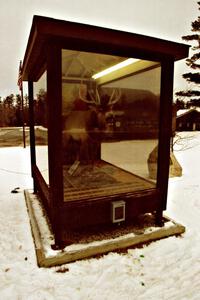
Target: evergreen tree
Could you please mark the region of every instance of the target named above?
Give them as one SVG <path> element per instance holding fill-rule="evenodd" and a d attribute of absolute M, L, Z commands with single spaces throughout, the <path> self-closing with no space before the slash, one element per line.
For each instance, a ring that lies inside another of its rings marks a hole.
<path fill-rule="evenodd" d="M 191 23 L 191 27 L 192 27 L 191 31 L 195 33 L 194 34 L 188 35 L 182 37 L 183 40 L 188 42 L 193 41 L 197 44 L 196 45 L 192 47 L 192 52 L 193 50 L 191 57 L 186 60 L 186 64 L 191 68 L 193 72 L 186 73 L 182 75 L 184 79 L 185 79 L 189 82 L 194 84 L 195 86 L 194 88 L 186 90 L 187 91 L 180 91 L 176 93 L 176 96 L 181 97 L 176 100 L 178 101 L 182 100 L 180 99 L 185 97 L 190 98 L 188 105 L 199 106 L 200 106 L 200 91 L 199 87 L 200 81 L 200 64 L 198 63 L 200 58 L 200 17 L 198 17 L 198 19 Z M 200 9 L 200 1 L 197 2 L 198 6 L 199 11 Z"/>

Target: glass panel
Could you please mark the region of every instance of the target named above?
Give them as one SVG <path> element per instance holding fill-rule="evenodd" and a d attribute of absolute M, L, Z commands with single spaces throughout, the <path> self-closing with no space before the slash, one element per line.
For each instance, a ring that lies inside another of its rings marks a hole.
<path fill-rule="evenodd" d="M 36 158 L 36 163 L 43 177 L 47 184 L 49 183 L 48 168 L 48 137 L 47 114 L 47 92 L 46 75 L 46 71 L 45 71 L 38 81 L 34 83 L 34 121 L 35 125 L 34 128 L 35 136 Z"/>
<path fill-rule="evenodd" d="M 157 151 L 159 128 L 159 113 L 161 68 L 157 62 L 147 61 L 130 58 L 66 50 L 62 50 L 62 85 L 63 151 L 63 165 L 64 197 L 65 201 L 69 201 L 116 195 L 122 193 L 139 191 L 156 187 Z"/>

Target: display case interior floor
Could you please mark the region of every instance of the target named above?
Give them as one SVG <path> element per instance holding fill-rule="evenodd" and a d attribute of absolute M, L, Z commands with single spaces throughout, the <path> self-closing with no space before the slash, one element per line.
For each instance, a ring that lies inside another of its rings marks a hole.
<path fill-rule="evenodd" d="M 155 188 L 155 182 L 150 181 L 125 170 L 103 160 L 96 160 L 93 165 L 89 164 L 79 164 L 79 161 L 75 161 L 71 166 L 64 165 L 63 169 L 64 195 L 64 201 L 67 202 L 81 200 L 94 199 L 98 197 L 110 197 L 119 193 L 127 193 L 139 191 L 147 189 Z"/>
<path fill-rule="evenodd" d="M 153 214 L 146 214 L 134 219 L 134 222 L 126 224 L 127 223 L 116 225 L 115 223 L 108 226 L 101 227 L 101 229 L 93 227 L 93 230 L 83 230 L 76 232 L 65 233 L 63 237 L 67 242 L 68 245 L 61 250 L 53 250 L 51 245 L 54 245 L 54 236 L 52 232 L 47 218 L 38 195 L 29 190 L 25 190 L 25 197 L 35 248 L 38 266 L 43 267 L 50 267 L 67 263 L 81 259 L 93 257 L 113 251 L 117 251 L 133 247 L 138 247 L 144 244 L 173 235 L 179 235 L 185 232 L 185 227 L 182 225 L 177 223 L 168 217 L 163 217 L 163 221 L 164 225 L 161 227 L 155 225 Z"/>

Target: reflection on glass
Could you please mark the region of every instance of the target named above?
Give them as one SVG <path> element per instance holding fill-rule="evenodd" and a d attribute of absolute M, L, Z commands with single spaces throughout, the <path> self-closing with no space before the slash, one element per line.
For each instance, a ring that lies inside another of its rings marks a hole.
<path fill-rule="evenodd" d="M 39 82 L 34 83 L 34 129 L 35 135 L 36 157 L 36 164 L 40 171 L 47 184 L 49 183 L 48 170 L 48 141 L 47 137 L 48 133 L 47 120 L 47 101 L 46 97 L 47 93 L 46 80 L 46 72 L 43 73 L 43 74 L 38 81 Z"/>
<path fill-rule="evenodd" d="M 160 86 L 161 69 L 159 63 L 132 59 L 130 64 L 122 64 L 129 58 L 91 53 L 63 50 L 62 55 L 62 107 L 63 129 L 62 136 L 64 197 L 65 201 L 80 199 L 88 199 L 155 188 L 157 182 L 150 180 L 148 163 L 150 153 L 158 146 Z M 115 68 L 119 63 L 124 66 L 120 68 Z M 103 76 L 94 76 L 102 71 Z M 105 72 L 110 67 L 113 72 Z M 157 166 L 157 158 L 154 163 L 155 169 Z"/>

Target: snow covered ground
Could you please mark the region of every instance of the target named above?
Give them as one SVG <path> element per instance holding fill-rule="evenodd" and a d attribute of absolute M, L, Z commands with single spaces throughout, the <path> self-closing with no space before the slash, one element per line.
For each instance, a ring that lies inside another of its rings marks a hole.
<path fill-rule="evenodd" d="M 175 154 L 183 168 L 183 177 L 170 179 L 169 183 L 168 208 L 166 214 L 186 227 L 186 233 L 181 237 L 170 237 L 153 243 L 141 249 L 129 249 L 126 254 L 110 253 L 99 258 L 79 261 L 58 267 L 47 269 L 37 267 L 32 237 L 23 192 L 24 188 L 32 188 L 32 180 L 30 176 L 30 169 L 29 148 L 24 149 L 20 147 L 0 148 L 0 281 L 0 300 L 79 300 L 129 300 L 162 300 L 166 299 L 175 300 L 200 300 L 200 201 L 199 197 L 200 193 L 200 131 L 191 133 L 182 133 L 181 137 L 189 137 L 180 140 L 175 146 Z M 10 193 L 19 186 L 19 193 Z"/>

